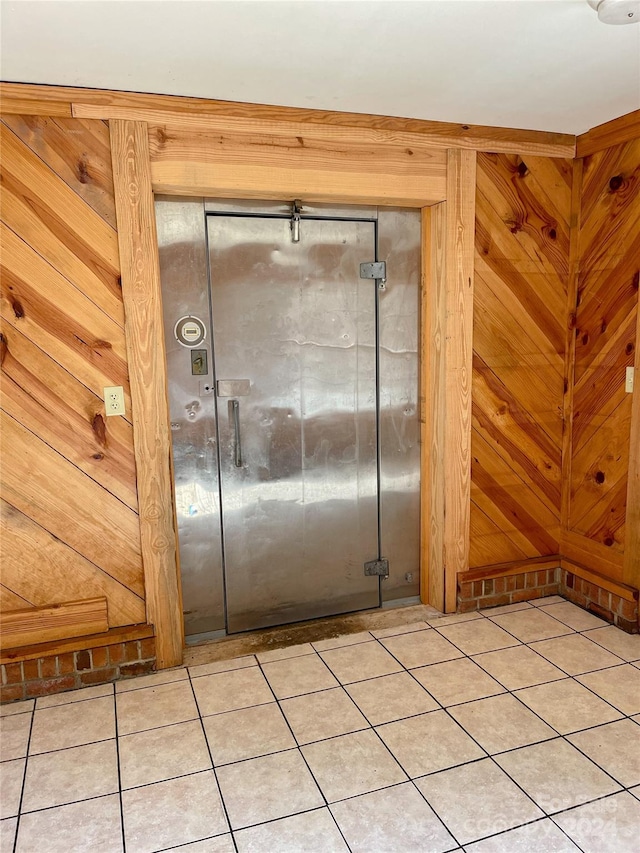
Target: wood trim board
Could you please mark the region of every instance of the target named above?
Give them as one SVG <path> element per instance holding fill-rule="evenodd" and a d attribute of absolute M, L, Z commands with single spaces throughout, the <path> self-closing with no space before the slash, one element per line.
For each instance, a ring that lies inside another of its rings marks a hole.
<path fill-rule="evenodd" d="M 110 123 L 115 196 L 125 321 L 126 342 L 130 372 L 134 444 L 137 467 L 137 482 L 147 619 L 156 629 L 157 668 L 171 667 L 181 663 L 184 638 L 181 592 L 178 573 L 176 537 L 173 520 L 173 494 L 170 462 L 171 446 L 167 392 L 166 361 L 158 250 L 146 124 L 139 122 L 115 120 Z"/>
<path fill-rule="evenodd" d="M 98 633 L 71 639 L 65 639 L 53 642 L 33 644 L 14 649 L 8 649 L 0 654 L 0 664 L 7 664 L 27 660 L 79 651 L 154 637 L 154 626 L 145 624 L 114 628 L 102 633 Z"/>
<path fill-rule="evenodd" d="M 561 557 L 559 554 L 546 557 L 537 557 L 477 568 L 464 572 L 459 575 L 459 580 L 466 582 L 520 574 L 524 572 L 558 568 L 561 564 Z"/>
<path fill-rule="evenodd" d="M 569 272 L 567 289 L 566 332 L 565 344 L 563 414 L 562 455 L 561 481 L 563 485 L 561 492 L 561 529 L 568 529 L 571 499 L 571 468 L 573 441 L 573 419 L 575 376 L 576 336 L 575 331 L 577 308 L 579 277 L 579 260 L 580 200 L 582 188 L 583 160 L 574 160 L 571 202 Z"/>
<path fill-rule="evenodd" d="M 629 466 L 627 490 L 624 562 L 622 579 L 625 583 L 640 589 L 640 311 L 638 311 L 635 345 L 634 370 L 635 379 L 632 403 Z"/>
<path fill-rule="evenodd" d="M 582 579 L 613 593 L 628 601 L 637 601 L 639 593 L 638 590 L 586 567 L 579 562 L 566 557 L 562 557 L 561 562 L 561 568 L 571 572 Z"/>
<path fill-rule="evenodd" d="M 5 82 L 0 84 L 0 112 L 7 114 L 29 114 L 69 116 L 110 120 L 119 119 L 152 122 L 162 113 L 178 113 L 182 116 L 227 117 L 272 122 L 297 122 L 358 129 L 373 129 L 410 134 L 439 148 L 457 147 L 472 150 L 488 150 L 506 153 L 524 153 L 555 157 L 573 157 L 575 152 L 575 136 L 569 134 L 484 126 L 365 114 L 304 109 L 185 97 L 105 90 Z"/>
<path fill-rule="evenodd" d="M 444 447 L 445 425 L 444 391 L 445 299 L 446 290 L 445 269 L 445 240 L 446 202 L 422 210 L 422 243 L 420 379 L 421 441 L 421 526 L 420 546 L 421 580 L 421 601 L 444 611 L 445 588 L 444 579 Z"/>
<path fill-rule="evenodd" d="M 469 569 L 470 528 L 473 326 L 476 171 L 476 152 L 450 149 L 448 153 L 445 241 L 446 276 L 445 380 L 444 511 L 444 558 L 445 612 L 455 612 L 457 603 L 457 574 Z"/>
<path fill-rule="evenodd" d="M 595 127 L 577 137 L 575 157 L 582 158 L 610 147 L 624 143 L 640 137 L 640 109 L 632 112 Z"/>

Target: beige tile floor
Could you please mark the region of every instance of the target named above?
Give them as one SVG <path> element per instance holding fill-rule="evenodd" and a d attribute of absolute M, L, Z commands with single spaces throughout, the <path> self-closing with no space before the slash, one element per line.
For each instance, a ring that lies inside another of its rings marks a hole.
<path fill-rule="evenodd" d="M 555 597 L 477 614 L 430 619 L 164 672 L 114 685 L 94 687 L 2 708 L 0 843 L 1 853 L 70 853 L 74 851 L 144 853 L 173 850 L 189 853 L 324 853 L 328 851 L 362 853 L 538 853 L 578 851 L 585 853 L 637 853 L 640 834 L 640 636 L 629 636 Z"/>

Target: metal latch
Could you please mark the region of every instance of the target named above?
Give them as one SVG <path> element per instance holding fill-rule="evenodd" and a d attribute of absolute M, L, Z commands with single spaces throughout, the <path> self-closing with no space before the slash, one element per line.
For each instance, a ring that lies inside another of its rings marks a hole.
<path fill-rule="evenodd" d="M 386 266 L 386 261 L 379 261 L 375 262 L 365 263 L 360 264 L 360 278 L 365 279 L 373 279 L 378 281 L 379 290 L 380 289 L 384 291 L 387 279 Z"/>
<path fill-rule="evenodd" d="M 365 562 L 364 567 L 364 574 L 367 576 L 380 576 L 386 578 L 389 576 L 389 561 L 383 558 L 376 560 Z"/>
<path fill-rule="evenodd" d="M 302 208 L 302 203 L 300 199 L 295 199 L 292 204 L 292 210 L 290 224 L 292 238 L 292 242 L 296 243 L 300 241 L 300 223 Z"/>

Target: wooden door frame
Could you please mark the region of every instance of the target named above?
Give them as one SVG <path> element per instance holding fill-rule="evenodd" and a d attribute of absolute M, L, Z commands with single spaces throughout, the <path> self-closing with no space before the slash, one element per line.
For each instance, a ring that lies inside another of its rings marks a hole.
<path fill-rule="evenodd" d="M 214 159 L 215 139 L 197 138 L 198 154 L 195 163 L 181 147 L 180 159 L 159 168 L 150 153 L 150 128 L 146 121 L 110 119 L 110 129 L 132 407 L 141 536 L 148 622 L 154 625 L 158 669 L 182 663 L 184 632 L 174 507 L 166 362 L 158 248 L 153 194 L 274 198 L 302 197 L 307 200 L 417 207 L 423 210 L 420 367 L 421 377 L 421 600 L 447 612 L 455 611 L 457 573 L 469 568 L 469 546 L 472 338 L 473 324 L 473 263 L 476 150 L 447 149 L 445 177 L 437 157 L 433 172 L 421 176 L 425 197 L 419 197 L 406 171 L 394 160 L 385 172 L 385 150 L 372 169 L 344 170 L 344 151 L 324 152 L 320 165 L 292 167 L 288 148 L 274 153 L 263 167 L 248 158 L 219 169 Z"/>

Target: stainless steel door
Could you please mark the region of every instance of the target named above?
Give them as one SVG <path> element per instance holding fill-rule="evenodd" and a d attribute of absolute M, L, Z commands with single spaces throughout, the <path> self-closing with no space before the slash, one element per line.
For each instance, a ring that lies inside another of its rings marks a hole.
<path fill-rule="evenodd" d="M 376 355 L 376 282 L 359 278 L 359 264 L 375 258 L 375 224 L 369 221 L 302 220 L 300 243 L 293 243 L 288 219 L 216 215 L 207 217 L 216 386 L 227 620 L 227 629 L 232 632 L 376 606 L 380 603 L 379 578 L 364 576 L 363 563 L 379 556 Z M 233 385 L 238 380 L 248 380 L 248 387 Z"/>

